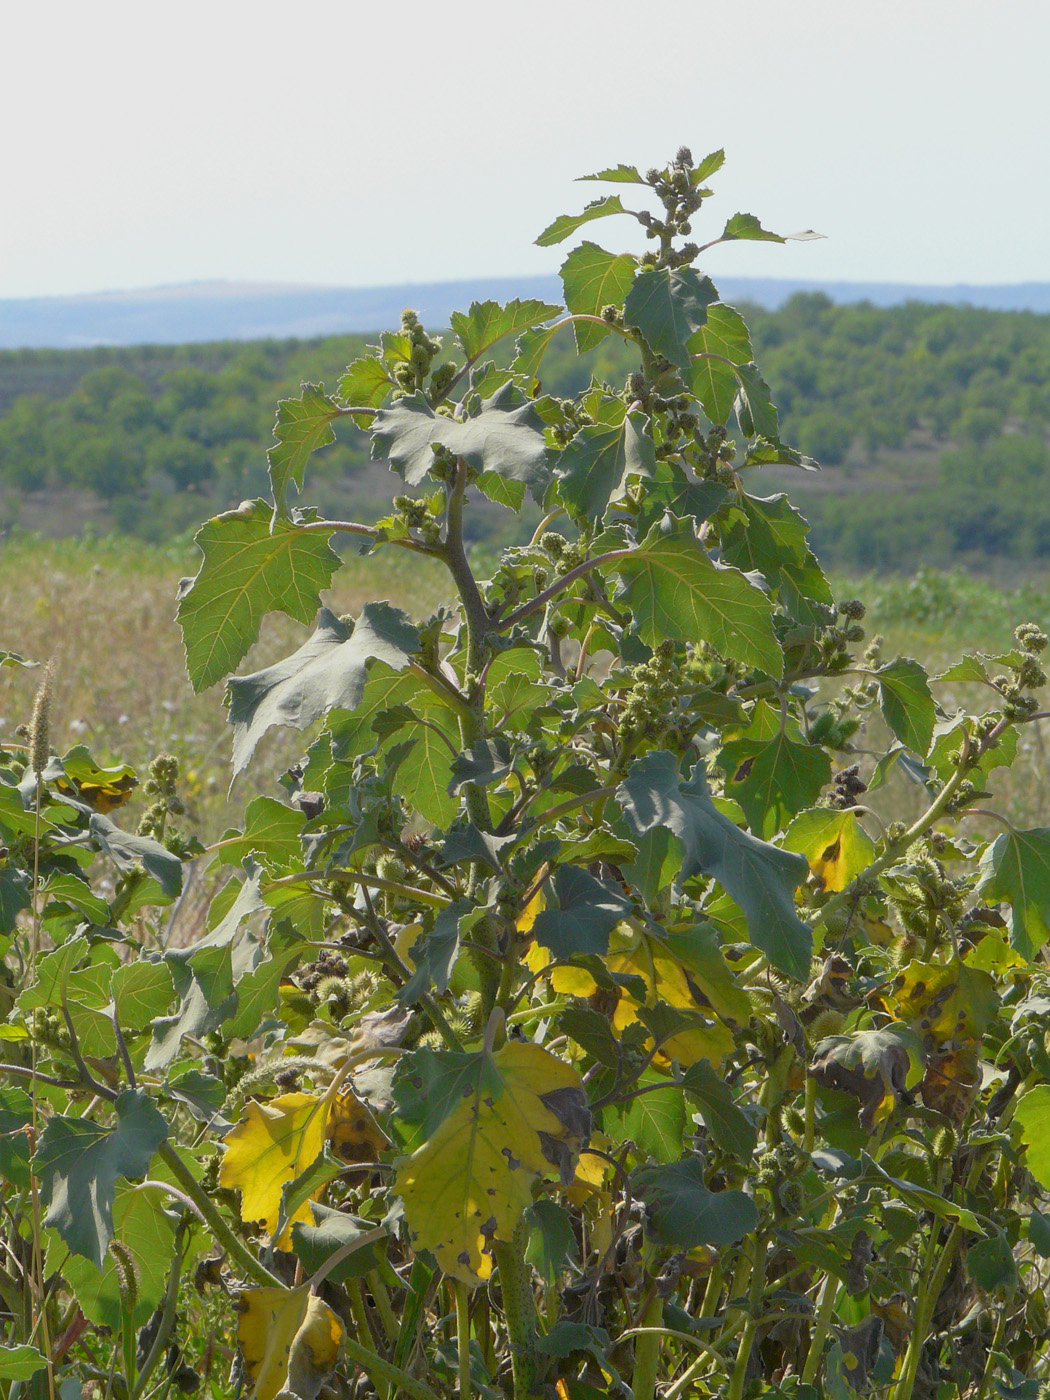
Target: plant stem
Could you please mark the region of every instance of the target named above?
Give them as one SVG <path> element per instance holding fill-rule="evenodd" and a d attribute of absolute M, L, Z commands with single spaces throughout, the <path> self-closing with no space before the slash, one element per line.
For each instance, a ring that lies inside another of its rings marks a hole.
<path fill-rule="evenodd" d="M 819 1370 L 825 1342 L 830 1328 L 837 1292 L 837 1284 L 829 1273 L 825 1276 L 815 1318 L 815 1324 L 811 1338 L 802 1377 L 802 1384 L 813 1384 Z"/>
<path fill-rule="evenodd" d="M 812 1074 L 807 1074 L 805 1082 L 805 1096 L 804 1100 L 805 1122 L 802 1149 L 807 1156 L 813 1152 L 815 1140 L 816 1094 L 816 1080 Z"/>
<path fill-rule="evenodd" d="M 662 1336 L 663 1300 L 655 1291 L 645 1310 L 640 1327 L 634 1330 L 635 1339 L 632 1390 L 634 1400 L 654 1400 L 656 1389 Z"/>
<path fill-rule="evenodd" d="M 459 1381 L 459 1400 L 471 1400 L 469 1294 L 467 1285 L 458 1279 L 455 1283 L 455 1300 Z"/>
<path fill-rule="evenodd" d="M 231 1257 L 245 1274 L 264 1286 L 283 1287 L 282 1281 L 269 1271 L 231 1229 L 210 1197 L 204 1192 L 171 1143 L 166 1141 L 158 1149 L 162 1158 L 177 1180 L 181 1188 L 194 1204 L 209 1226 L 217 1242 Z"/>
<path fill-rule="evenodd" d="M 345 1287 L 351 1313 L 355 1323 L 359 1342 L 370 1350 L 374 1349 L 375 1338 L 372 1329 L 360 1279 L 356 1278 L 348 1281 Z M 369 1369 L 368 1374 L 376 1388 L 381 1400 L 391 1400 L 388 1385 L 384 1379 L 378 1377 Z"/>
<path fill-rule="evenodd" d="M 735 1364 L 726 1393 L 726 1400 L 742 1400 L 754 1340 L 760 1316 L 766 1281 L 766 1242 L 760 1234 L 755 1240 L 754 1251 L 754 1260 L 751 1271 L 747 1315 L 739 1342 Z"/>
<path fill-rule="evenodd" d="M 382 1381 L 400 1390 L 412 1400 L 441 1400 L 437 1393 L 424 1382 L 415 1378 L 350 1337 L 344 1335 L 342 1347 L 347 1357 L 363 1370 L 372 1383 Z"/>
<path fill-rule="evenodd" d="M 493 1246 L 502 1296 L 504 1315 L 511 1351 L 513 1386 L 513 1400 L 531 1400 L 538 1382 L 538 1360 L 536 1351 L 537 1321 L 529 1273 L 524 1258 L 525 1222 L 519 1222 L 512 1242 L 494 1241 Z"/>
<path fill-rule="evenodd" d="M 164 1298 L 161 1318 L 150 1349 L 137 1376 L 136 1383 L 131 1393 L 132 1400 L 138 1400 L 143 1394 L 154 1369 L 166 1349 L 176 1318 L 176 1310 L 183 1259 L 183 1236 L 187 1223 L 183 1218 L 176 1232 L 171 1270 Z"/>
<path fill-rule="evenodd" d="M 545 608 L 548 602 L 573 583 L 593 570 L 631 555 L 634 551 L 630 549 L 621 549 L 598 555 L 581 563 L 553 583 L 530 601 L 524 604 L 498 622 L 497 629 L 501 632 L 509 631 L 520 622 Z"/>

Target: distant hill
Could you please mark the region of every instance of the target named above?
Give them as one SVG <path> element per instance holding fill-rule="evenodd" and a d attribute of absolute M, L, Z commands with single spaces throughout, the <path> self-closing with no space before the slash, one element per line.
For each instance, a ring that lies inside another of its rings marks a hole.
<path fill-rule="evenodd" d="M 410 304 L 431 327 L 446 324 L 452 310 L 463 309 L 473 300 L 536 297 L 556 302 L 562 297 L 559 278 L 553 276 L 509 277 L 364 288 L 350 288 L 213 282 L 77 296 L 0 300 L 0 348 L 70 348 L 220 341 L 301 338 L 376 331 L 396 326 L 401 309 Z M 729 277 L 717 281 L 726 300 L 750 302 L 774 311 L 799 291 L 821 291 L 838 304 L 869 302 L 882 308 L 912 301 L 1050 313 L 1050 282 L 978 286 L 832 282 Z"/>

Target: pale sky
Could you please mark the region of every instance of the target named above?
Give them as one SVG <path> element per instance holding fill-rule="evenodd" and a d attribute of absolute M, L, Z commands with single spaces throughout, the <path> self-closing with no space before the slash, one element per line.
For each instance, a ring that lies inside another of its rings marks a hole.
<path fill-rule="evenodd" d="M 951 283 L 1050 281 L 1050 0 L 565 0 L 426 0 L 283 0 L 187 0 L 163 5 L 154 0 L 53 0 L 5 8 L 1 77 L 0 297 L 38 296 L 217 279 L 358 286 L 556 271 L 566 249 L 536 249 L 531 242 L 552 217 L 579 208 L 601 188 L 572 179 L 618 161 L 662 165 L 683 142 L 699 156 L 724 145 L 728 160 L 693 234 L 713 237 L 738 208 L 781 233 L 817 228 L 828 241 L 785 245 L 740 244 L 712 251 L 705 266 L 712 274 Z M 618 217 L 585 231 L 613 249 L 644 247 L 634 223 Z"/>

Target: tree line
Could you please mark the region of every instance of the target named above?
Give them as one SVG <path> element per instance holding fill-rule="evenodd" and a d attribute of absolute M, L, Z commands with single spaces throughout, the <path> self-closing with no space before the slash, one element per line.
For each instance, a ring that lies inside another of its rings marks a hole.
<path fill-rule="evenodd" d="M 1050 556 L 1050 494 L 1041 489 L 1050 475 L 1050 316 L 917 303 L 892 308 L 834 304 L 821 293 L 798 294 L 775 312 L 747 306 L 755 352 L 780 406 L 782 437 L 821 462 L 826 471 L 817 478 L 774 472 L 770 489 L 786 488 L 810 519 L 823 558 L 840 567 L 906 567 L 993 556 L 1034 563 Z M 314 340 L 1 352 L 0 361 L 0 524 L 16 524 L 23 494 L 80 491 L 100 502 L 115 528 L 147 538 L 163 539 L 199 517 L 202 500 L 220 509 L 262 490 L 275 398 L 296 394 L 301 380 L 334 384 L 347 363 L 363 353 L 368 336 L 337 336 Z M 370 462 L 367 445 L 350 424 L 342 424 L 318 464 L 328 485 L 365 506 L 382 494 L 383 468 Z M 544 368 L 543 392 L 565 395 L 578 392 L 592 373 L 620 388 L 628 366 L 618 345 L 609 340 L 588 356 L 577 357 L 569 337 L 555 340 Z M 498 532 L 498 511 L 481 521 L 481 529 Z"/>

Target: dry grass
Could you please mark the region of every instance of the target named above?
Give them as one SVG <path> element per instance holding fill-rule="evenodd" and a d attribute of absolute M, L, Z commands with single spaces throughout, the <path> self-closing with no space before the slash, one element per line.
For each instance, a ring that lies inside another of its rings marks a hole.
<path fill-rule="evenodd" d="M 245 799 L 257 792 L 275 792 L 279 776 L 304 748 L 302 736 L 285 730 L 269 736 L 228 804 L 230 738 L 219 686 L 194 696 L 186 676 L 180 630 L 174 621 L 176 585 L 180 577 L 195 572 L 199 554 L 190 543 L 161 549 L 109 538 L 99 541 L 21 539 L 5 544 L 0 554 L 0 648 L 38 661 L 55 660 L 55 691 L 52 745 L 61 753 L 77 742 L 85 744 L 99 763 L 128 762 L 141 772 L 156 753 L 168 750 L 180 759 L 185 791 L 198 834 L 210 840 L 231 822 Z M 365 602 L 383 597 L 422 617 L 450 595 L 439 568 L 392 551 L 365 559 L 352 555 L 324 601 L 338 613 L 356 613 Z M 39 671 L 4 666 L 0 671 L 0 739 L 10 742 L 18 725 L 28 721 Z M 293 651 L 307 631 L 277 613 L 265 620 L 262 636 L 241 669 L 257 669 Z M 132 808 L 121 821 L 131 822 L 137 809 Z"/>
<path fill-rule="evenodd" d="M 233 822 L 246 799 L 258 792 L 278 792 L 278 778 L 305 748 L 302 735 L 273 730 L 228 803 L 230 739 L 219 686 L 194 696 L 186 679 L 180 632 L 173 619 L 177 579 L 196 570 L 198 552 L 188 540 L 161 550 L 122 539 L 45 541 L 25 538 L 8 541 L 0 551 L 0 647 L 40 661 L 53 656 L 56 668 L 53 743 L 60 753 L 75 743 L 85 743 L 100 763 L 127 761 L 142 771 L 156 752 L 169 751 L 179 756 L 195 829 L 207 841 Z M 1034 620 L 1050 632 L 1050 585 L 1034 580 L 1007 591 L 963 576 L 923 573 L 912 580 L 869 580 L 836 586 L 839 597 L 856 593 L 869 603 L 868 631 L 885 633 L 887 656 L 897 651 L 916 656 L 935 672 L 966 651 L 1006 649 L 1018 622 Z M 441 569 L 390 551 L 365 559 L 351 555 L 326 600 L 337 612 L 357 612 L 369 599 L 386 598 L 420 617 L 451 596 Z M 1024 827 L 1047 822 L 1049 761 L 1040 725 L 1025 730 L 1015 770 L 997 775 L 995 805 Z M 0 667 L 0 740 L 11 741 L 15 728 L 29 719 L 38 672 Z M 266 619 L 262 638 L 240 669 L 255 669 L 295 650 L 306 631 L 278 614 Z M 907 815 L 919 803 L 918 791 L 899 778 L 877 802 L 886 815 Z M 988 708 L 989 698 L 959 692 L 950 702 Z M 138 816 L 134 806 L 121 817 L 130 826 Z"/>

